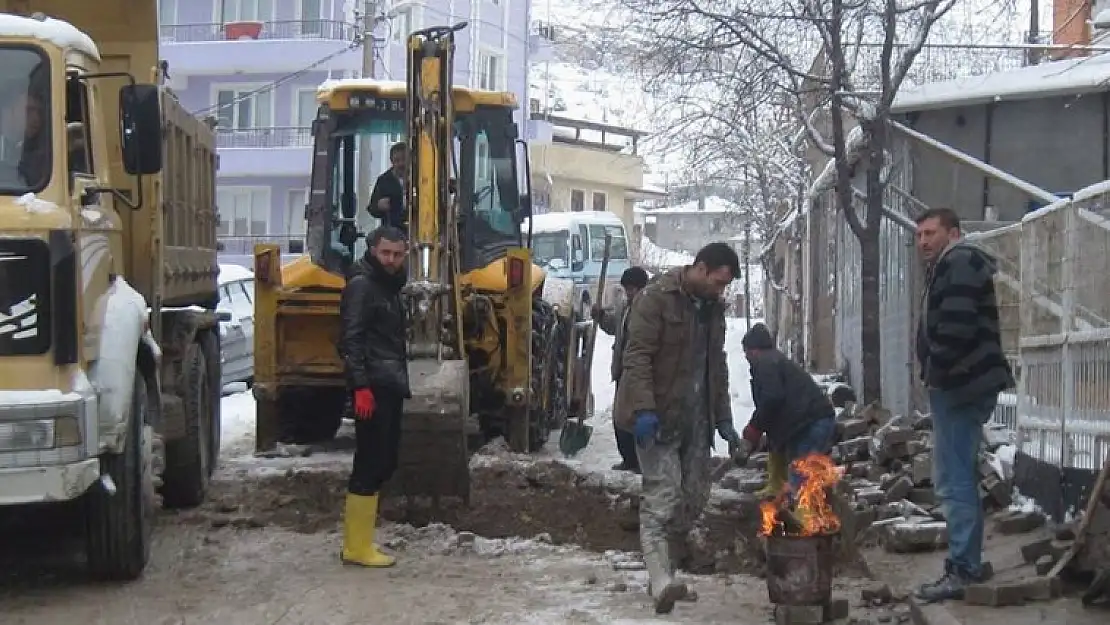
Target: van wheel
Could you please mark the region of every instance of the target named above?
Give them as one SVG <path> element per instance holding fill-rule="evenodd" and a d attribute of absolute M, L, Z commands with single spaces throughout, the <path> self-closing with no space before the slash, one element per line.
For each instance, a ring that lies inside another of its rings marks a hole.
<path fill-rule="evenodd" d="M 136 579 L 141 575 L 149 559 L 154 520 L 157 504 L 153 483 L 152 447 L 154 432 L 147 422 L 147 391 L 145 381 L 141 374 L 136 371 L 134 383 L 130 415 L 123 453 L 117 454 L 105 454 L 101 459 L 101 471 L 110 477 L 115 487 L 115 494 L 108 494 L 102 484 L 95 484 L 85 498 L 85 516 L 86 548 L 89 570 L 97 578 L 114 581 L 128 581 Z"/>
<path fill-rule="evenodd" d="M 162 494 L 166 506 L 178 508 L 194 507 L 203 502 L 211 472 L 209 468 L 213 462 L 211 427 L 212 416 L 207 363 L 200 344 L 193 342 L 188 345 L 183 365 L 183 379 L 180 387 L 183 393 L 185 436 L 179 439 L 166 442 L 166 467 Z"/>

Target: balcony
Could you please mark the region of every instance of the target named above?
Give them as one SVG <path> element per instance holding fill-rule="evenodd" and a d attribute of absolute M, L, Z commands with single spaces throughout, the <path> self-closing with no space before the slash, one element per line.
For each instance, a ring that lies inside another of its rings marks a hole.
<path fill-rule="evenodd" d="M 183 75 L 216 75 L 294 71 L 330 55 L 337 55 L 316 68 L 322 71 L 357 70 L 362 66 L 361 54 L 351 47 L 357 35 L 355 24 L 328 20 L 256 21 L 257 35 L 243 23 L 218 23 L 163 25 L 160 29 L 163 58 L 169 62 L 171 70 Z M 350 53 L 340 54 L 344 49 L 350 49 Z"/>
<path fill-rule="evenodd" d="M 307 127 L 268 127 L 264 128 L 229 129 L 217 129 L 216 136 L 220 159 L 219 175 L 223 177 L 268 176 L 308 176 L 311 166 L 312 131 Z"/>

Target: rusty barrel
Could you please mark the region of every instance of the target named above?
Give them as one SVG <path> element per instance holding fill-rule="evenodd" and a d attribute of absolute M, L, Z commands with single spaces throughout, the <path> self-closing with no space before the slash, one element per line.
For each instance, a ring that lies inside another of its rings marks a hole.
<path fill-rule="evenodd" d="M 825 605 L 831 600 L 834 559 L 833 535 L 814 536 L 769 536 L 766 540 L 767 572 L 766 578 L 770 602 L 781 605 Z"/>

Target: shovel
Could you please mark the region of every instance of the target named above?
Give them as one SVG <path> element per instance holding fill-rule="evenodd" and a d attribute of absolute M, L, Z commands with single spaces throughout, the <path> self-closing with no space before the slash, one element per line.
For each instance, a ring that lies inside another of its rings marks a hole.
<path fill-rule="evenodd" d="M 560 435 L 559 448 L 565 457 L 572 457 L 587 446 L 592 435 L 593 427 L 584 423 L 591 392 L 590 384 L 595 343 L 599 320 L 593 317 L 590 333 L 587 338 L 587 344 L 585 352 L 585 361 L 582 374 L 583 379 L 581 383 L 584 391 L 579 394 L 583 399 L 579 404 L 576 417 L 567 421 L 564 425 Z M 604 240 L 604 249 L 596 295 L 593 301 L 601 303 L 604 290 L 610 255 L 611 235 L 607 233 Z"/>

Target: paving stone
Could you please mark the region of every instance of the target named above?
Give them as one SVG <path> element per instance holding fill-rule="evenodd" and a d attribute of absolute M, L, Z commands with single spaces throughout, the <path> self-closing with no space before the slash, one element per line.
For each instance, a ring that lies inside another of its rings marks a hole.
<path fill-rule="evenodd" d="M 1042 576 L 1047 575 L 1052 570 L 1059 558 L 1052 554 L 1045 554 L 1036 560 L 1034 564 L 1036 574 Z"/>
<path fill-rule="evenodd" d="M 853 477 L 863 479 L 867 478 L 871 471 L 871 464 L 864 462 L 854 462 L 847 473 Z"/>
<path fill-rule="evenodd" d="M 884 550 L 893 553 L 908 553 L 934 550 L 947 546 L 947 532 L 946 523 L 932 520 L 915 518 L 908 521 L 892 523 L 886 526 L 886 531 L 882 539 Z"/>
<path fill-rule="evenodd" d="M 917 411 L 913 411 L 912 424 L 913 429 L 921 431 L 922 430 L 931 430 L 933 425 L 933 419 L 931 413 L 923 414 Z"/>
<path fill-rule="evenodd" d="M 870 429 L 870 424 L 867 420 L 860 418 L 853 418 L 841 422 L 840 425 L 844 439 L 855 439 L 866 435 Z"/>
<path fill-rule="evenodd" d="M 900 476 L 886 491 L 886 495 L 885 499 L 887 503 L 901 500 L 907 497 L 914 488 L 913 480 L 905 476 Z"/>
<path fill-rule="evenodd" d="M 890 603 L 893 599 L 893 592 L 888 584 L 879 583 L 862 589 L 860 594 L 861 600 L 869 602 L 879 601 L 881 604 Z"/>
<path fill-rule="evenodd" d="M 965 590 L 964 602 L 969 605 L 975 605 L 995 607 L 1014 606 L 1025 604 L 1027 591 L 1023 582 L 1016 583 L 989 583 L 969 585 Z"/>
<path fill-rule="evenodd" d="M 880 481 L 882 476 L 885 472 L 885 468 L 880 465 L 876 463 L 871 463 L 870 466 L 869 473 L 866 477 L 870 480 L 874 482 Z"/>
<path fill-rule="evenodd" d="M 883 503 L 887 494 L 878 487 L 872 487 L 872 488 L 860 490 L 856 492 L 857 499 L 871 505 L 877 505 Z"/>
<path fill-rule="evenodd" d="M 842 598 L 835 598 L 823 607 L 822 614 L 824 622 L 848 618 L 850 611 L 849 600 Z"/>
<path fill-rule="evenodd" d="M 869 447 L 871 439 L 867 436 L 864 436 L 840 442 L 835 447 L 837 452 L 845 461 L 854 460 L 866 460 L 870 455 Z"/>
<path fill-rule="evenodd" d="M 920 440 L 915 440 L 907 442 L 907 449 L 910 456 L 917 456 L 923 454 L 927 451 L 929 451 L 929 446 L 927 442 Z"/>
<path fill-rule="evenodd" d="M 912 502 L 924 506 L 932 506 L 937 504 L 937 499 L 935 492 L 932 488 L 913 488 L 910 492 L 907 498 Z"/>
<path fill-rule="evenodd" d="M 859 413 L 859 416 L 869 420 L 881 426 L 886 424 L 892 419 L 893 415 L 890 411 L 874 403 L 865 406 Z"/>
<path fill-rule="evenodd" d="M 819 605 L 815 606 L 801 606 L 775 605 L 774 612 L 776 625 L 820 625 L 825 622 L 824 615 L 824 607 Z"/>
<path fill-rule="evenodd" d="M 995 519 L 994 526 L 997 531 L 1005 535 L 1011 535 L 1030 532 L 1043 526 L 1045 522 L 1045 517 L 1038 512 L 1010 511 Z"/>
<path fill-rule="evenodd" d="M 931 454 L 921 454 L 914 457 L 911 471 L 914 484 L 919 486 L 931 484 L 933 476 L 933 464 Z"/>
<path fill-rule="evenodd" d="M 996 476 L 991 476 L 984 479 L 981 483 L 982 486 L 991 500 L 997 505 L 1004 508 L 1012 505 L 1012 487 L 1007 483 L 1003 481 Z"/>

